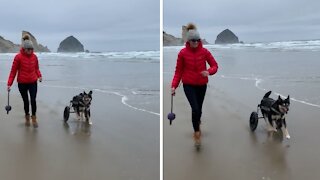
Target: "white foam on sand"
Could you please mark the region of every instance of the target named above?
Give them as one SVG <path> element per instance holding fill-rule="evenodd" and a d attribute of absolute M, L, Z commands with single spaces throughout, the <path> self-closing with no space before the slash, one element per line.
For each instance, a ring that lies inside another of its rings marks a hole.
<path fill-rule="evenodd" d="M 255 87 L 260 90 L 265 92 L 269 91 L 261 86 L 261 85 L 264 80 L 260 78 L 252 76 L 240 76 L 242 75 L 236 76 L 230 76 L 220 75 L 221 78 L 230 79 L 238 79 L 243 80 L 254 81 Z M 308 102 L 309 101 L 302 100 L 296 99 L 298 98 L 291 97 L 290 100 L 301 103 L 306 105 L 315 107 L 320 108 L 320 105 Z M 279 94 L 282 98 L 286 98 L 286 96 L 282 94 L 277 92 L 272 92 L 278 96 Z"/>
<path fill-rule="evenodd" d="M 100 89 L 95 88 L 91 90 L 94 91 L 104 93 L 116 95 L 121 97 L 121 103 L 126 106 L 135 110 L 144 112 L 155 115 L 160 116 L 160 113 L 158 113 L 144 109 L 133 106 L 128 103 L 129 98 L 125 95 L 120 93 L 121 92 L 111 91 Z M 78 89 L 82 90 L 87 88 L 81 87 L 72 86 L 74 87 L 67 86 L 51 85 L 41 85 L 45 87 L 56 88 L 74 89 Z"/>
<path fill-rule="evenodd" d="M 136 110 L 148 113 L 155 115 L 160 116 L 160 113 L 153 112 L 151 111 L 140 108 L 135 107 L 127 103 L 128 99 L 128 97 L 118 92 L 110 91 L 99 89 L 92 89 L 95 91 L 105 93 L 114 94 L 121 97 L 122 101 L 122 105 L 123 104 L 135 110 Z"/>

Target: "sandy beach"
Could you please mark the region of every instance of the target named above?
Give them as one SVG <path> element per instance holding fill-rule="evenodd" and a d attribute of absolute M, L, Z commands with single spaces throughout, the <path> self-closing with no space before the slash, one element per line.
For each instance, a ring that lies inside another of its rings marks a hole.
<path fill-rule="evenodd" d="M 92 117 L 93 125 L 90 126 L 83 122 L 76 121 L 74 113 L 70 115 L 70 120 L 65 124 L 62 120 L 63 107 L 58 108 L 54 108 L 47 106 L 42 102 L 38 102 L 38 109 L 39 129 L 24 126 L 24 120 L 22 102 L 21 97 L 13 95 L 11 99 L 12 110 L 8 116 L 4 110 L 4 103 L 2 103 L 0 134 L 0 172 L 2 179 L 13 180 L 20 179 L 31 180 L 75 179 L 82 180 L 93 179 L 97 180 L 114 179 L 159 179 L 159 142 L 155 139 L 159 139 L 158 126 L 154 125 L 159 123 L 153 120 L 154 116 L 131 110 L 121 104 L 117 97 L 108 97 L 108 103 L 104 103 L 98 92 L 94 94 L 94 102 L 92 108 Z M 1 102 L 6 102 L 3 96 L 1 96 Z"/>
<path fill-rule="evenodd" d="M 256 132 L 251 132 L 249 128 L 249 121 L 250 113 L 255 110 L 261 99 L 266 92 L 254 86 L 256 80 L 225 78 L 221 75 L 229 70 L 226 64 L 232 57 L 232 65 L 241 64 L 237 60 L 237 56 L 241 58 L 239 51 L 234 51 L 235 57 L 231 54 L 225 55 L 220 52 L 215 53 L 216 57 L 220 58 L 220 73 L 210 78 L 206 96 L 204 103 L 201 129 L 203 133 L 201 150 L 197 151 L 194 145 L 192 135 L 191 110 L 181 86 L 177 89 L 174 99 L 174 111 L 176 118 L 171 126 L 166 118 L 170 108 L 170 85 L 176 56 L 176 52 L 167 52 L 164 56 L 164 99 L 163 103 L 164 131 L 164 162 L 164 180 L 171 180 L 207 179 L 224 180 L 242 179 L 253 180 L 287 180 L 320 179 L 320 172 L 316 169 L 320 162 L 320 146 L 317 139 L 320 135 L 319 129 L 320 125 L 318 118 L 320 114 L 319 108 L 292 100 L 287 119 L 288 129 L 291 136 L 291 140 L 283 139 L 280 132 L 272 137 L 266 132 L 264 119 L 260 119 Z M 272 94 L 271 98 L 276 98 L 276 94 Z M 237 69 L 237 65 L 231 68 Z"/>
<path fill-rule="evenodd" d="M 142 180 L 159 179 L 159 122 L 155 115 L 132 109 L 125 106 L 121 103 L 121 98 L 111 94 L 107 95 L 94 91 L 91 110 L 93 125 L 90 126 L 75 119 L 75 114 L 70 114 L 70 120 L 65 124 L 62 120 L 62 115 L 64 107 L 68 105 L 69 99 L 64 102 L 60 101 L 54 105 L 41 100 L 38 101 L 38 110 L 37 114 L 39 121 L 39 128 L 35 129 L 31 127 L 24 127 L 24 116 L 21 97 L 16 92 L 12 92 L 11 100 L 12 111 L 7 115 L 4 109 L 6 102 L 6 95 L 1 92 L 0 100 L 2 109 L 0 113 L 1 120 L 0 133 L 0 173 L 2 179 L 11 180 L 23 179 L 28 180 L 48 180 L 59 179 L 64 180 L 71 179 L 84 180 L 93 179 L 97 180 L 114 179 L 121 179 L 125 180 L 129 179 Z M 45 88 L 40 85 L 39 97 L 46 95 Z M 1 86 L 3 90 L 6 87 Z M 65 95 L 72 90 L 69 90 Z M 61 91 L 56 91 L 56 94 Z"/>
<path fill-rule="evenodd" d="M 246 104 L 235 102 L 211 87 L 208 89 L 204 107 L 201 127 L 203 132 L 202 147 L 198 152 L 193 146 L 191 116 L 190 108 L 181 87 L 174 100 L 174 113 L 176 113 L 176 118 L 171 126 L 164 120 L 164 180 L 201 179 L 285 179 L 316 179 L 320 177 L 320 173 L 317 169 L 317 166 L 320 162 L 318 155 L 320 151 L 320 147 L 316 139 L 319 135 L 318 129 L 320 124 L 316 119 L 320 114 L 319 110 L 295 103 L 292 104 L 292 109 L 288 116 L 288 121 L 289 131 L 292 137 L 290 140 L 282 139 L 281 134 L 277 134 L 271 139 L 265 128 L 265 122 L 261 119 L 257 129 L 253 134 L 249 129 L 248 122 L 251 111 L 255 111 L 254 107 L 248 108 Z M 170 101 L 168 87 L 167 84 L 164 93 L 164 114 L 164 118 L 170 110 Z"/>
<path fill-rule="evenodd" d="M 11 92 L 11 101 L 12 111 L 7 115 L 4 108 L 7 100 L 6 82 L 12 63 L 13 54 L 0 54 L 0 109 L 0 118 L 1 122 L 0 131 L 0 169 L 1 179 L 12 180 L 22 179 L 29 180 L 51 180 L 55 179 L 64 180 L 86 180 L 90 179 L 99 180 L 113 179 L 122 180 L 158 180 L 160 176 L 159 99 L 159 70 L 159 52 L 141 52 L 138 56 L 134 52 L 110 53 L 72 53 L 68 54 L 54 53 L 38 53 L 41 72 L 43 76 L 43 83 L 38 83 L 37 106 L 37 114 L 39 121 L 39 129 L 24 126 L 24 113 L 22 105 L 22 100 L 15 80 Z M 73 97 L 84 91 L 88 92 L 92 90 L 91 114 L 92 126 L 76 120 L 76 114 L 70 114 L 70 119 L 66 125 L 63 121 L 63 111 Z M 116 54 L 118 58 L 112 59 L 108 58 Z"/>

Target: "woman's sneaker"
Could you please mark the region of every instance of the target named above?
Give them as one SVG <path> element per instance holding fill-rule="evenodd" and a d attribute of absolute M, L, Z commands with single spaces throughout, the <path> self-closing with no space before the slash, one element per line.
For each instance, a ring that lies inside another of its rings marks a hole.
<path fill-rule="evenodd" d="M 194 133 L 194 138 L 195 146 L 197 147 L 201 146 L 201 133 L 202 132 L 198 131 Z"/>
<path fill-rule="evenodd" d="M 32 124 L 34 128 L 38 128 L 38 126 L 37 119 L 35 115 L 33 115 L 31 116 L 32 122 Z"/>
<path fill-rule="evenodd" d="M 25 115 L 25 126 L 29 127 L 30 125 L 30 115 Z"/>

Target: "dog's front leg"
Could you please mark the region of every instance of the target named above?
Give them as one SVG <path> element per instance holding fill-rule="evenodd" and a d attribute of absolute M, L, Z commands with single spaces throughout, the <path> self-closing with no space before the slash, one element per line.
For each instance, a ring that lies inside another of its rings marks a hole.
<path fill-rule="evenodd" d="M 76 116 L 77 120 L 80 120 L 80 111 L 78 107 L 76 109 Z"/>
<path fill-rule="evenodd" d="M 84 120 L 84 112 L 79 113 L 81 114 L 81 119 Z"/>
<path fill-rule="evenodd" d="M 275 132 L 277 132 L 277 127 L 276 120 L 273 120 L 272 123 L 274 133 Z"/>
<path fill-rule="evenodd" d="M 282 127 L 282 131 L 284 135 L 285 135 L 287 139 L 290 139 L 290 136 L 287 129 L 288 128 Z"/>
<path fill-rule="evenodd" d="M 90 109 L 86 109 L 85 113 L 85 117 L 88 124 L 91 125 L 92 125 L 92 121 L 90 119 Z"/>
<path fill-rule="evenodd" d="M 286 124 L 285 119 L 283 119 L 283 123 L 282 130 L 283 134 L 285 135 L 287 139 L 290 139 L 290 136 L 288 132 Z"/>
<path fill-rule="evenodd" d="M 264 118 L 267 125 L 267 131 L 271 132 L 276 130 L 274 127 L 273 128 L 269 120 L 269 118 L 268 120 L 265 116 Z"/>

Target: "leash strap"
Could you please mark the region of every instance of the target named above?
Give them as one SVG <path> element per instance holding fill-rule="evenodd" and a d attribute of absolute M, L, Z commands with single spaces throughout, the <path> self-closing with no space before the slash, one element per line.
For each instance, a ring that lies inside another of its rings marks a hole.
<path fill-rule="evenodd" d="M 171 114 L 173 111 L 173 95 L 171 95 Z"/>
<path fill-rule="evenodd" d="M 8 106 L 9 104 L 9 95 L 10 91 L 8 91 Z"/>
<path fill-rule="evenodd" d="M 270 109 L 279 115 L 282 115 L 282 113 L 281 113 L 272 107 Z"/>

